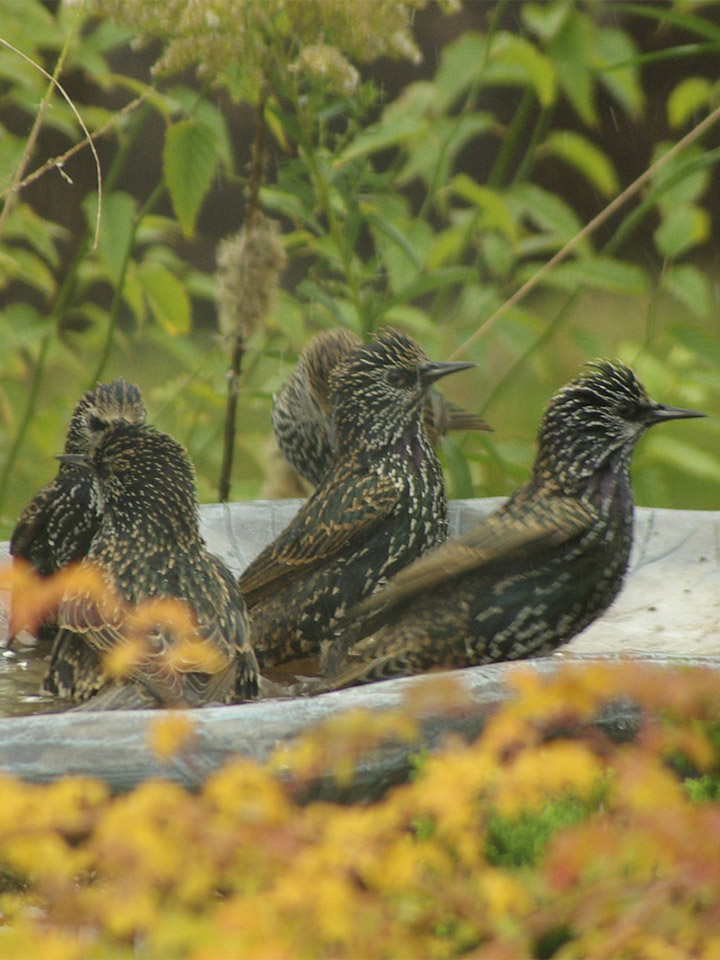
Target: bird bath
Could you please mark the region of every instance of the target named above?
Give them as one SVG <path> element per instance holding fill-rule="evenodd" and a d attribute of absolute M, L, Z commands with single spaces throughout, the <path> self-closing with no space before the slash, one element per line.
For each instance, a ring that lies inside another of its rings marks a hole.
<path fill-rule="evenodd" d="M 165 776 L 193 788 L 236 753 L 264 761 L 278 745 L 333 715 L 351 708 L 394 709 L 423 684 L 422 746 L 434 748 L 450 730 L 469 737 L 479 732 L 488 713 L 506 694 L 504 679 L 514 664 L 498 664 L 452 672 L 463 703 L 448 713 L 445 691 L 443 707 L 432 709 L 432 677 L 405 678 L 313 697 L 265 700 L 235 706 L 207 707 L 192 712 L 196 735 L 192 751 L 163 762 L 148 747 L 148 723 L 157 719 L 161 711 L 97 713 L 60 712 L 0 717 L 0 770 L 33 781 L 51 781 L 66 773 L 100 777 L 120 791 L 152 776 Z M 720 511 L 684 511 L 637 508 L 632 562 L 623 591 L 607 613 L 551 657 L 524 662 L 548 672 L 569 661 L 628 657 L 662 663 L 692 663 L 720 667 Z M 207 505 L 201 507 L 201 525 L 210 550 L 223 557 L 237 573 L 291 520 L 300 500 Z M 45 671 L 32 646 L 22 647 L 0 663 L 0 714 L 53 709 L 49 701 L 32 697 Z M 391 743 L 360 763 L 350 797 L 371 797 L 408 775 L 410 746 Z M 450 536 L 456 536 L 500 504 L 500 498 L 452 502 L 450 509 Z M 620 707 L 613 721 L 617 735 L 633 720 Z M 0 544 L 0 564 L 8 560 L 8 544 Z M 1 611 L 0 633 L 7 630 L 5 611 Z"/>

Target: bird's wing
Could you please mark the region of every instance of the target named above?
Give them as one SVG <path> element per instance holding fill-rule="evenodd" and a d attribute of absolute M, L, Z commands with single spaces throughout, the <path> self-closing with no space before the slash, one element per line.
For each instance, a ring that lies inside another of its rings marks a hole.
<path fill-rule="evenodd" d="M 185 691 L 186 675 L 181 662 L 170 669 L 165 655 L 173 642 L 174 632 L 172 624 L 166 625 L 161 621 L 147 624 L 147 628 L 138 634 L 127 624 L 132 607 L 126 606 L 117 598 L 112 601 L 86 593 L 71 593 L 64 597 L 58 613 L 58 623 L 63 630 L 73 632 L 85 643 L 102 655 L 117 649 L 120 645 L 137 640 L 139 645 L 128 653 L 139 658 L 136 665 L 129 663 L 126 681 L 138 681 L 154 699 L 155 704 L 183 705 L 188 699 L 193 703 L 201 693 L 191 683 L 188 698 Z"/>
<path fill-rule="evenodd" d="M 189 625 L 184 622 L 185 602 L 177 598 L 148 598 L 147 621 L 133 622 L 132 614 L 142 614 L 143 603 L 127 605 L 109 589 L 107 595 L 99 596 L 86 592 L 69 593 L 63 598 L 58 615 L 59 623 L 64 632 L 70 631 L 90 648 L 106 653 L 129 641 L 139 640 L 140 644 L 135 652 L 139 659 L 135 665 L 129 664 L 126 684 L 138 686 L 139 706 L 147 697 L 155 705 L 192 706 L 214 700 L 227 701 L 234 696 L 237 670 L 242 674 L 238 687 L 247 699 L 257 692 L 257 664 L 248 640 L 247 622 L 237 584 L 219 559 L 211 557 L 211 561 L 222 578 L 228 595 L 220 613 L 207 609 Z M 188 658 L 179 652 L 173 659 L 173 647 L 188 625 L 199 643 L 196 651 L 187 647 Z M 107 701 L 117 708 L 132 705 L 133 697 L 115 692 Z M 152 602 L 169 602 L 170 607 L 153 610 Z"/>
<path fill-rule="evenodd" d="M 102 598 L 86 592 L 72 592 L 63 596 L 58 612 L 57 621 L 60 628 L 78 634 L 92 647 L 102 653 L 108 651 L 126 638 L 123 629 L 125 616 L 123 607 L 118 600 L 109 601 L 107 597 Z"/>
<path fill-rule="evenodd" d="M 107 678 L 102 669 L 101 658 L 97 650 L 84 641 L 83 637 L 71 630 L 62 629 L 57 632 L 51 653 L 49 665 L 43 683 L 43 690 L 54 695 L 73 700 L 81 700 L 95 694 L 107 684 Z"/>
<path fill-rule="evenodd" d="M 323 484 L 303 506 L 285 530 L 241 574 L 239 584 L 247 605 L 251 608 L 275 593 L 289 582 L 320 567 L 352 544 L 368 538 L 379 524 L 388 518 L 400 500 L 402 485 L 387 478 L 373 475 L 350 479 L 346 482 Z"/>
<path fill-rule="evenodd" d="M 349 631 L 355 639 L 364 636 L 393 609 L 412 597 L 437 587 L 465 574 L 479 571 L 496 563 L 500 564 L 520 555 L 528 558 L 550 546 L 557 546 L 581 534 L 592 525 L 596 517 L 591 507 L 572 498 L 548 497 L 530 507 L 520 505 L 515 511 L 509 502 L 479 523 L 461 538 L 444 543 L 403 569 L 383 588 L 365 599 L 348 613 L 348 622 L 354 624 Z"/>
<path fill-rule="evenodd" d="M 35 538 L 35 532 L 46 525 L 46 505 L 52 498 L 52 492 L 51 485 L 47 485 L 40 490 L 26 506 L 22 512 L 13 530 L 10 545 L 10 553 L 14 556 L 26 557 L 31 544 Z"/>

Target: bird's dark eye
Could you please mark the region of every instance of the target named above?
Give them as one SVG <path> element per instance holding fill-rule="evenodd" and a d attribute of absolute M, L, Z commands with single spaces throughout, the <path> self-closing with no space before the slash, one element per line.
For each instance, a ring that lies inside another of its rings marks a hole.
<path fill-rule="evenodd" d="M 396 387 L 408 387 L 415 381 L 415 373 L 413 371 L 398 367 L 392 367 L 386 371 L 385 376 L 386 382 L 390 385 Z"/>
<path fill-rule="evenodd" d="M 95 415 L 91 415 L 88 420 L 88 425 L 90 430 L 95 432 L 99 432 L 103 430 L 108 426 L 107 422 L 101 418 Z"/>
<path fill-rule="evenodd" d="M 641 410 L 639 404 L 633 401 L 627 401 L 622 403 L 618 406 L 617 411 L 622 418 L 631 421 L 637 420 L 641 418 Z"/>

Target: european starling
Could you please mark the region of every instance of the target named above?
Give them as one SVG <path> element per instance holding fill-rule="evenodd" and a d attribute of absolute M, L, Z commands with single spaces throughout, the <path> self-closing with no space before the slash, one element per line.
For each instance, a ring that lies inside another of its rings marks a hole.
<path fill-rule="evenodd" d="M 87 470 L 72 463 L 61 463 L 55 479 L 40 490 L 23 511 L 14 529 L 10 544 L 10 555 L 28 561 L 41 576 L 48 576 L 72 562 L 81 559 L 87 552 L 100 523 L 100 509 L 91 475 Z M 146 419 L 146 410 L 139 389 L 121 378 L 109 384 L 99 384 L 94 390 L 86 392 L 74 409 L 65 442 L 64 454 L 88 455 L 99 437 L 114 423 L 144 424 Z"/>
<path fill-rule="evenodd" d="M 370 344 L 359 346 L 333 369 L 330 380 L 335 455 L 331 467 L 289 526 L 243 571 L 239 583 L 252 617 L 255 649 L 260 665 L 274 665 L 298 658 L 318 656 L 321 641 L 347 609 L 374 590 L 392 574 L 447 536 L 447 505 L 441 469 L 427 437 L 420 411 L 429 385 L 445 375 L 474 366 L 470 363 L 432 363 L 412 339 L 390 330 Z"/>
<path fill-rule="evenodd" d="M 344 328 L 336 328 L 317 333 L 300 354 L 295 369 L 274 397 L 272 411 L 272 425 L 279 447 L 288 461 L 304 479 L 314 486 L 318 485 L 334 461 L 335 451 L 330 376 L 336 366 L 362 344 L 357 334 Z M 423 402 L 425 428 L 432 444 L 436 448 L 446 432 L 453 430 L 491 430 L 481 417 L 459 408 L 450 403 L 434 390 L 429 390 Z"/>
<path fill-rule="evenodd" d="M 100 573 L 104 587 L 102 597 L 85 588 L 64 596 L 58 611 L 59 630 L 44 688 L 79 702 L 106 685 L 107 677 L 78 670 L 74 655 L 85 646 L 103 655 L 137 635 L 130 619 L 140 613 L 143 602 L 177 599 L 188 614 L 194 638 L 202 638 L 205 651 L 214 651 L 217 662 L 213 671 L 186 660 L 170 670 L 164 657 L 183 631 L 161 611 L 152 615 L 143 629 L 144 654 L 130 673 L 129 681 L 100 694 L 89 707 L 107 709 L 153 705 L 195 706 L 213 700 L 230 701 L 236 694 L 244 699 L 257 693 L 257 663 L 248 641 L 249 629 L 244 603 L 234 578 L 219 558 L 209 555 L 200 534 L 193 468 L 184 450 L 173 438 L 143 425 L 118 422 L 107 429 L 91 454 L 64 454 L 61 461 L 89 472 L 101 511 L 100 525 L 78 570 L 93 569 Z"/>
<path fill-rule="evenodd" d="M 662 421 L 703 416 L 692 411 L 664 406 L 652 400 L 631 370 L 621 362 L 594 361 L 590 370 L 559 391 L 551 400 L 540 427 L 536 459 L 530 478 L 496 511 L 461 538 L 448 542 L 404 569 L 392 581 L 349 613 L 350 628 L 329 651 L 349 650 L 345 662 L 329 684 L 332 689 L 437 668 L 456 668 L 547 654 L 583 629 L 607 608 L 621 589 L 630 554 L 634 512 L 629 463 L 636 443 L 647 427 Z"/>

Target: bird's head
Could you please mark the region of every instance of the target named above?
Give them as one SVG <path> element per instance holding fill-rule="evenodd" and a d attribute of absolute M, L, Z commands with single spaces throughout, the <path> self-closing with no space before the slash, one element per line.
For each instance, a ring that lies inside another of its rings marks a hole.
<path fill-rule="evenodd" d="M 158 528 L 169 527 L 178 534 L 184 530 L 194 532 L 197 528 L 197 502 L 193 467 L 183 447 L 171 437 L 143 424 L 132 424 L 120 419 L 106 428 L 91 451 L 79 454 L 62 454 L 58 458 L 61 462 L 87 469 L 93 476 L 103 511 L 132 525 Z"/>
<path fill-rule="evenodd" d="M 474 363 L 456 362 L 432 362 L 415 341 L 400 332 L 390 329 L 380 334 L 370 343 L 359 346 L 338 365 L 329 378 L 333 400 L 333 417 L 338 448 L 342 446 L 344 438 L 362 435 L 372 447 L 390 444 L 402 434 L 413 420 L 422 429 L 420 412 L 425 393 L 435 381 L 452 373 L 472 367 Z"/>
<path fill-rule="evenodd" d="M 76 406 L 71 419 L 64 450 L 66 454 L 82 454 L 91 452 L 108 427 L 119 422 L 131 424 L 144 424 L 146 420 L 146 409 L 139 388 L 122 379 L 117 379 L 111 383 L 99 383 L 94 390 L 86 392 Z"/>
<path fill-rule="evenodd" d="M 604 467 L 608 460 L 618 458 L 628 466 L 636 442 L 648 427 L 664 421 L 705 416 L 694 411 L 663 405 L 652 399 L 631 369 L 619 360 L 596 360 L 589 363 L 587 371 L 557 392 L 551 400 L 540 426 L 536 465 L 559 472 L 571 482 L 591 475 Z"/>

